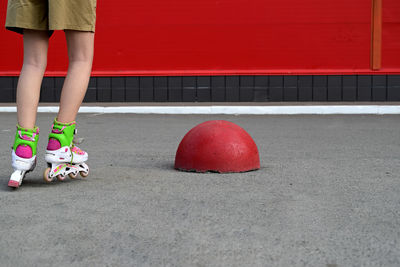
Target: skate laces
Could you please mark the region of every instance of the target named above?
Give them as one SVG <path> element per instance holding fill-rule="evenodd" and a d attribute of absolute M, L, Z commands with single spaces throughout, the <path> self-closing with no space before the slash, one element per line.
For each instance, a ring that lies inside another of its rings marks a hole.
<path fill-rule="evenodd" d="M 53 122 L 52 129 L 52 133 L 61 134 L 63 133 L 63 131 L 66 127 L 67 126 L 63 126 L 60 130 L 56 128 L 54 128 L 54 124 Z M 74 143 L 72 144 L 79 144 L 83 142 L 84 138 L 82 138 L 74 137 L 72 142 Z M 74 136 L 77 132 L 77 131 L 75 128 L 74 132 Z"/>
<path fill-rule="evenodd" d="M 84 139 L 85 138 L 79 138 L 75 136 L 74 136 L 72 143 L 73 143 L 72 150 L 74 152 L 80 155 L 84 155 L 86 153 L 78 147 L 77 148 L 76 144 L 79 144 L 83 143 Z M 77 129 L 75 129 L 74 134 L 75 135 L 77 134 Z"/>
<path fill-rule="evenodd" d="M 81 144 L 84 140 L 84 138 L 79 138 L 75 136 L 77 133 L 77 129 L 74 129 L 74 137 L 72 141 L 71 151 L 75 153 L 80 155 L 84 155 L 86 153 L 78 147 L 77 148 L 76 144 Z M 58 129 L 54 127 L 54 122 L 52 125 L 52 133 L 58 134 L 62 134 L 64 130 L 67 126 L 70 126 L 76 124 L 75 120 L 71 123 L 69 123 L 65 125 L 60 129 Z"/>
<path fill-rule="evenodd" d="M 30 137 L 26 135 L 22 135 L 22 131 L 20 129 L 18 132 L 20 138 L 27 141 L 32 141 L 34 142 L 35 140 L 35 136 L 38 134 L 36 133 L 32 133 L 32 137 Z"/>
<path fill-rule="evenodd" d="M 80 147 L 74 146 L 73 146 L 71 150 L 73 151 L 71 152 L 73 152 L 80 155 L 84 155 L 86 153 L 79 148 Z"/>
<path fill-rule="evenodd" d="M 52 129 L 52 133 L 61 134 L 66 127 L 67 126 L 63 126 L 61 130 L 60 130 L 56 128 L 54 128 L 54 124 L 53 122 Z"/>

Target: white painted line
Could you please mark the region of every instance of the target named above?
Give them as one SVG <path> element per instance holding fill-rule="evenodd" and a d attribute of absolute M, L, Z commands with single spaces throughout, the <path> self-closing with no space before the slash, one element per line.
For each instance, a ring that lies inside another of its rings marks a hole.
<path fill-rule="evenodd" d="M 400 105 L 321 105 L 317 106 L 312 105 L 308 106 L 119 106 L 113 107 L 91 106 L 82 106 L 79 110 L 80 113 L 120 113 L 143 114 L 234 114 L 243 115 L 247 114 L 264 115 L 281 115 L 304 114 L 374 114 L 378 115 L 391 114 L 400 114 Z M 42 106 L 38 108 L 38 112 L 47 113 L 54 113 L 58 112 L 58 107 L 54 106 Z M 16 112 L 16 107 L 0 107 L 0 112 Z"/>

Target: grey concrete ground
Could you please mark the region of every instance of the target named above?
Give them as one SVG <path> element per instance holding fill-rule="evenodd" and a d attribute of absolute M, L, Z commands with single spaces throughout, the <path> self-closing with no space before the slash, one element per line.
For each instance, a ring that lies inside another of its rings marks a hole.
<path fill-rule="evenodd" d="M 79 136 L 86 138 L 81 147 L 89 151 L 91 172 L 88 178 L 47 184 L 41 179 L 44 166 L 43 154 L 50 123 L 55 114 L 38 114 L 38 124 L 41 128 L 39 164 L 35 171 L 27 176 L 21 188 L 16 191 L 8 189 L 7 182 L 12 170 L 10 164 L 10 146 L 14 135 L 16 115 L 2 113 L 0 117 L 0 168 L 0 266 L 400 266 L 400 116 L 213 116 L 107 115 L 83 114 L 78 117 Z M 213 119 L 224 119 L 237 123 L 252 135 L 260 151 L 262 168 L 258 171 L 238 174 L 194 173 L 177 172 L 173 168 L 175 152 L 180 140 L 189 129 L 201 122 Z"/>

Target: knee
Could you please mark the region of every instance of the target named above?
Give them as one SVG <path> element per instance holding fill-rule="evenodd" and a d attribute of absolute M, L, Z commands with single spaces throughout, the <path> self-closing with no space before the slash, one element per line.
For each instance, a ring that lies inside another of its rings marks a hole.
<path fill-rule="evenodd" d="M 47 55 L 34 55 L 36 56 L 31 56 L 24 58 L 24 67 L 32 68 L 43 72 L 45 71 L 47 64 Z"/>
<path fill-rule="evenodd" d="M 86 65 L 91 66 L 93 57 L 93 53 L 89 51 L 77 51 L 75 52 L 69 53 L 69 64 L 75 64 Z"/>

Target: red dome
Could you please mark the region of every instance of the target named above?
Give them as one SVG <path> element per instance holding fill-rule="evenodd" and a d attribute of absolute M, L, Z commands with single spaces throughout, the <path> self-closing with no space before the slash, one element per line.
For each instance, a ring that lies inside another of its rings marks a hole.
<path fill-rule="evenodd" d="M 231 172 L 241 172 L 255 170 L 260 168 L 260 163 L 258 150 L 256 144 L 248 133 L 239 126 L 231 122 L 220 120 L 214 120 L 201 123 L 189 131 L 184 137 L 178 147 L 175 160 L 175 169 L 187 171 L 194 171 L 199 172 L 214 171 L 222 173 Z"/>

